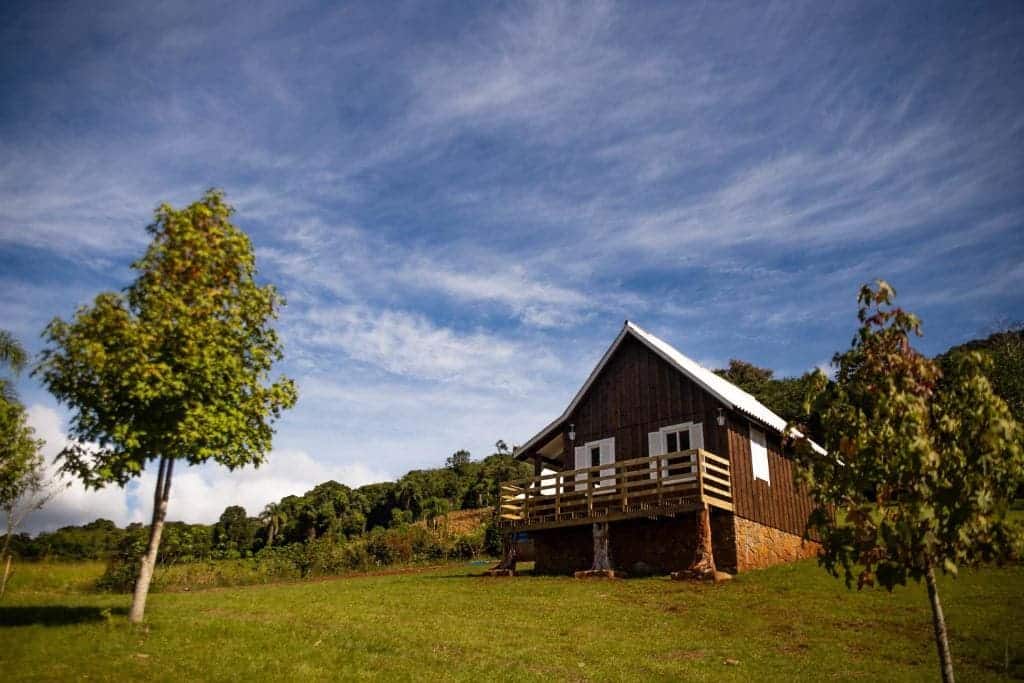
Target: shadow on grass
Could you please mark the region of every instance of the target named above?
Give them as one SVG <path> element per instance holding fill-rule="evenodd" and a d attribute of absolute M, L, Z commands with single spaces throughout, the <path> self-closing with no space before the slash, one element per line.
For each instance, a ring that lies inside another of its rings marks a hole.
<path fill-rule="evenodd" d="M 114 615 L 122 616 L 127 614 L 127 608 L 121 607 L 104 608 L 96 607 L 74 607 L 52 606 L 17 607 L 6 607 L 0 606 L 0 627 L 40 625 L 45 626 L 61 626 L 104 621 Z"/>
<path fill-rule="evenodd" d="M 485 573 L 476 573 L 472 572 L 452 574 L 426 575 L 419 577 L 425 580 L 456 580 L 479 579 L 490 581 L 498 581 L 503 579 L 507 579 L 539 577 L 558 577 L 563 575 L 551 574 L 552 575 L 534 574 L 532 569 L 525 571 L 517 571 L 516 575 L 511 577 L 505 576 L 490 576 Z"/>

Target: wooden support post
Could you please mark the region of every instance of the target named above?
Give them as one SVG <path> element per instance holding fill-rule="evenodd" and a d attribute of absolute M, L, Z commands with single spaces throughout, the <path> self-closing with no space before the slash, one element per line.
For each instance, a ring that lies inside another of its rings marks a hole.
<path fill-rule="evenodd" d="M 485 572 L 485 576 L 515 576 L 517 560 L 517 555 L 515 539 L 516 533 L 508 533 L 503 536 L 503 558 L 498 564 Z"/>
<path fill-rule="evenodd" d="M 671 575 L 674 580 L 685 580 L 692 579 L 717 581 L 732 578 L 727 574 L 716 571 L 714 560 L 710 521 L 710 511 L 707 503 L 702 503 L 701 508 L 696 512 L 697 530 L 696 549 L 693 561 L 687 569 L 675 572 Z"/>
<path fill-rule="evenodd" d="M 574 573 L 575 578 L 623 578 L 625 574 L 612 569 L 609 545 L 609 522 L 595 522 L 592 526 L 594 549 L 594 555 L 591 569 Z"/>

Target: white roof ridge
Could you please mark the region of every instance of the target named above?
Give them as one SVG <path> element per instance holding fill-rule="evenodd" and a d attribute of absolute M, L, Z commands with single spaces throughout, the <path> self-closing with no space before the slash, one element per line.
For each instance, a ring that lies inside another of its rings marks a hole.
<path fill-rule="evenodd" d="M 631 333 L 670 364 L 728 406 L 758 420 L 781 434 L 787 434 L 788 422 L 747 392 L 682 353 L 670 344 L 627 319 L 621 331 L 563 413 L 527 442 L 521 449 L 530 448 L 543 436 L 569 416 L 627 333 Z M 824 455 L 824 450 L 811 440 L 812 447 Z M 791 429 L 788 433 L 798 436 L 803 436 L 797 431 Z"/>

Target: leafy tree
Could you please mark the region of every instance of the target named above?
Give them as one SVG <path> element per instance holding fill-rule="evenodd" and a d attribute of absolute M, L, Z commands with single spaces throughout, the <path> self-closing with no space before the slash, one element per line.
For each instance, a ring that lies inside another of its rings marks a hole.
<path fill-rule="evenodd" d="M 46 475 L 44 459 L 39 450 L 44 442 L 35 438 L 33 429 L 28 425 L 26 411 L 18 400 L 11 380 L 0 376 L 0 508 L 6 519 L 6 530 L 0 554 L 0 598 L 4 593 L 12 559 L 11 543 L 17 528 L 28 513 L 43 506 L 55 492 Z M 0 330 L 0 365 L 6 365 L 17 374 L 23 369 L 27 361 L 27 354 L 19 342 L 8 332 Z"/>
<path fill-rule="evenodd" d="M 457 471 L 471 462 L 471 456 L 470 452 L 464 449 L 460 449 L 447 458 L 445 465 L 449 468 Z"/>
<path fill-rule="evenodd" d="M 1024 423 L 1024 323 L 1004 323 L 998 326 L 999 330 L 983 339 L 977 339 L 952 348 L 937 359 L 945 370 L 957 354 L 974 351 L 981 353 L 989 359 L 990 363 L 986 370 L 986 375 L 990 381 L 995 392 L 1004 399 L 1018 423 Z"/>
<path fill-rule="evenodd" d="M 257 284 L 254 252 L 249 238 L 229 221 L 233 211 L 219 191 L 210 191 L 199 201 L 179 211 L 164 203 L 155 211 L 155 221 L 147 229 L 153 240 L 144 256 L 132 265 L 138 277 L 123 293 L 101 293 L 90 306 L 79 309 L 71 323 L 55 318 L 44 331 L 48 343 L 37 371 L 56 398 L 74 411 L 70 431 L 75 443 L 60 454 L 63 470 L 78 476 L 87 487 L 100 488 L 111 483 L 122 485 L 141 474 L 148 461 L 157 463 L 153 516 L 146 552 L 140 563 L 130 615 L 133 624 L 141 621 L 161 539 L 175 461 L 183 460 L 191 465 L 213 460 L 231 469 L 262 462 L 271 446 L 272 422 L 297 399 L 293 382 L 285 377 L 269 383 L 270 368 L 283 354 L 271 322 L 284 302 L 272 286 Z M 96 442 L 97 449 L 85 449 L 84 442 Z"/>
<path fill-rule="evenodd" d="M 28 361 L 28 354 L 19 341 L 9 332 L 5 330 L 0 330 L 0 367 L 7 366 L 16 374 L 20 373 L 25 367 Z M 0 397 L 13 402 L 17 399 L 12 383 L 8 378 L 0 377 Z"/>
<path fill-rule="evenodd" d="M 266 540 L 265 545 L 269 547 L 273 546 L 275 540 L 289 520 L 288 519 L 287 511 L 283 505 L 276 503 L 269 503 L 265 507 L 259 518 L 266 531 Z"/>
<path fill-rule="evenodd" d="M 252 550 L 255 539 L 259 521 L 249 518 L 243 506 L 228 506 L 212 529 L 212 538 L 213 546 L 221 551 L 228 551 L 240 553 L 245 553 Z"/>
<path fill-rule="evenodd" d="M 7 520 L 3 544 L 0 550 L 0 598 L 4 593 L 12 561 L 11 542 L 18 527 L 28 513 L 41 507 L 56 493 L 46 474 L 44 458 L 39 451 L 43 444 L 42 440 L 36 439 L 33 430 L 27 423 L 27 418 L 24 408 L 16 401 L 0 397 L 0 509 Z"/>
<path fill-rule="evenodd" d="M 436 530 L 438 526 L 438 519 L 443 518 L 450 510 L 450 505 L 448 500 L 441 498 L 434 497 L 427 500 L 424 505 L 424 516 L 430 528 Z"/>
<path fill-rule="evenodd" d="M 728 380 L 756 398 L 773 411 L 788 421 L 802 423 L 813 438 L 819 436 L 817 416 L 805 411 L 804 400 L 807 394 L 815 385 L 814 373 L 806 373 L 798 377 L 775 378 L 773 370 L 760 367 L 742 360 L 730 359 L 728 368 L 715 370 L 716 374 Z"/>
<path fill-rule="evenodd" d="M 894 290 L 881 280 L 873 287 L 865 284 L 859 295 L 861 325 L 850 349 L 832 360 L 837 369 L 835 383 L 828 384 L 819 376 L 818 404 L 828 456 L 818 454 L 807 441 L 798 441 L 797 456 L 816 505 L 808 529 L 819 534 L 824 548 L 819 561 L 835 577 L 842 571 L 848 586 L 856 573 L 858 587 L 878 583 L 890 590 L 910 579 L 927 583 L 943 680 L 953 681 L 953 668 L 945 622 L 936 584 L 936 570 L 956 574 L 958 566 L 1012 556 L 1021 541 L 1021 529 L 1005 520 L 1010 500 L 1024 473 L 1024 457 L 1020 445 L 1020 430 L 1003 400 L 994 393 L 984 373 L 983 359 L 976 353 L 959 354 L 942 373 L 938 365 L 913 349 L 909 337 L 921 334 L 917 317 L 893 306 Z"/>
<path fill-rule="evenodd" d="M 730 359 L 728 368 L 715 370 L 715 373 L 747 392 L 757 397 L 763 394 L 767 385 L 773 378 L 774 373 L 771 369 L 763 368 L 739 359 Z"/>
<path fill-rule="evenodd" d="M 383 482 L 362 486 L 357 490 L 363 502 L 366 518 L 366 527 L 370 529 L 377 527 L 387 527 L 391 520 L 391 510 L 395 505 L 394 498 L 395 482 Z"/>

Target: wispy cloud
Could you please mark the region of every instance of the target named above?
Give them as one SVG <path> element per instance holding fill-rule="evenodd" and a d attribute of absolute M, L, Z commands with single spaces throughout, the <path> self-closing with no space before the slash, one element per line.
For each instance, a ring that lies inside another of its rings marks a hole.
<path fill-rule="evenodd" d="M 32 4 L 0 9 L 0 246 L 3 326 L 32 341 L 52 314 L 67 315 L 99 290 L 123 287 L 146 239 L 143 228 L 160 200 L 183 205 L 211 186 L 223 187 L 237 207 L 236 221 L 253 237 L 261 279 L 277 284 L 290 302 L 279 320 L 287 352 L 283 370 L 301 379 L 301 403 L 280 424 L 278 447 L 341 473 L 366 464 L 381 474 L 440 461 L 457 446 L 485 449 L 497 438 L 527 438 L 567 401 L 625 318 L 635 319 L 698 358 L 743 358 L 787 372 L 806 370 L 849 342 L 857 285 L 876 276 L 893 280 L 904 304 L 925 316 L 927 350 L 937 351 L 1020 309 L 1024 178 L 1024 88 L 1012 72 L 1024 15 L 1008 6 L 926 13 L 900 5 L 718 5 L 517 2 L 493 7 L 351 4 L 335 8 L 311 2 L 295 6 L 169 3 L 142 11 L 128 6 L 54 11 Z M 31 379 L 18 386 L 33 401 L 49 401 Z M 201 472 L 196 498 L 213 479 Z"/>

